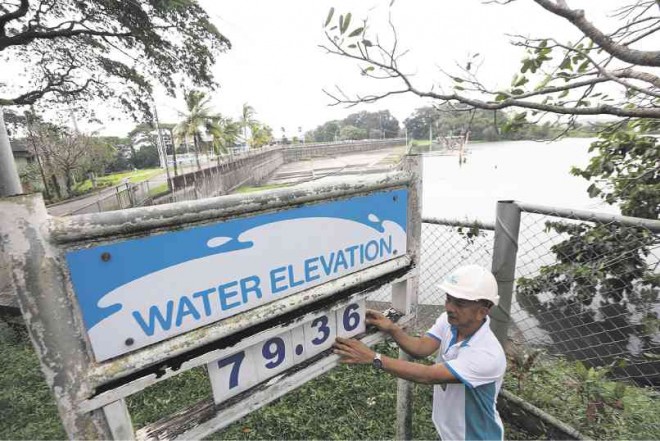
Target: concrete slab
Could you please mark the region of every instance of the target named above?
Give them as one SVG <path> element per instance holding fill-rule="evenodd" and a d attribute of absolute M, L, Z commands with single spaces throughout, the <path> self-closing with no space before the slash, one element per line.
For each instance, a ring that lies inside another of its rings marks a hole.
<path fill-rule="evenodd" d="M 265 185 L 291 185 L 324 178 L 328 176 L 347 175 L 352 175 L 385 171 L 394 167 L 405 153 L 405 145 L 334 157 L 324 157 L 284 164 L 268 181 Z"/>

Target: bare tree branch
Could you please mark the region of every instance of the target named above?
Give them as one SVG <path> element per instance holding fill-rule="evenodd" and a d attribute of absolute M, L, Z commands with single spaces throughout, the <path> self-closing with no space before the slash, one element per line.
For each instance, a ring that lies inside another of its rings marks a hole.
<path fill-rule="evenodd" d="M 393 79 L 401 82 L 400 86 L 384 92 L 348 96 L 337 86 L 337 92 L 324 91 L 333 101 L 331 105 L 353 106 L 362 103 L 370 103 L 392 96 L 409 93 L 449 104 L 458 103 L 470 109 L 501 110 L 509 108 L 530 109 L 533 116 L 549 114 L 568 115 L 573 123 L 576 116 L 597 115 L 609 115 L 624 118 L 660 118 L 660 107 L 656 106 L 660 94 L 660 78 L 655 74 L 638 70 L 635 66 L 648 65 L 649 61 L 660 64 L 660 52 L 636 51 L 614 41 L 611 36 L 604 35 L 584 18 L 584 11 L 572 11 L 563 0 L 533 0 L 549 11 L 568 19 L 585 33 L 576 44 L 563 44 L 551 38 L 535 39 L 519 36 L 521 43 L 513 43 L 529 49 L 528 57 L 523 60 L 522 75 L 516 75 L 510 90 L 490 90 L 482 84 L 473 72 L 460 66 L 461 74 L 453 76 L 439 67 L 440 72 L 452 80 L 454 89 L 452 93 L 437 90 L 435 86 L 423 91 L 413 84 L 413 77 L 400 68 L 399 40 L 390 16 L 389 21 L 393 41 L 386 49 L 377 37 L 375 45 L 365 38 L 364 32 L 357 38 L 351 38 L 350 30 L 342 29 L 334 35 L 326 32 L 327 44 L 322 46 L 328 53 L 357 61 L 362 64 L 361 71 L 363 75 L 378 79 Z M 643 2 L 638 2 L 628 14 L 636 14 L 634 21 L 620 27 L 616 32 L 625 44 L 648 36 L 657 25 L 657 16 L 646 18 L 637 13 Z M 613 104 L 610 96 L 603 96 L 600 84 L 617 84 L 625 89 L 626 99 Z M 608 67 L 617 60 L 623 61 L 642 56 L 647 64 L 638 62 L 633 66 L 619 65 L 615 68 Z M 526 90 L 524 86 L 537 72 L 545 77 L 533 88 Z M 562 53 L 562 57 L 552 62 L 552 49 Z M 563 99 L 571 91 L 576 91 L 574 97 Z M 507 4 L 510 0 L 501 0 L 494 3 Z M 602 97 L 591 104 L 590 98 Z"/>
<path fill-rule="evenodd" d="M 0 16 L 0 37 L 4 37 L 6 34 L 5 28 L 7 23 L 18 18 L 22 17 L 26 15 L 29 9 L 29 0 L 21 0 L 19 7 L 13 12 L 5 14 Z"/>

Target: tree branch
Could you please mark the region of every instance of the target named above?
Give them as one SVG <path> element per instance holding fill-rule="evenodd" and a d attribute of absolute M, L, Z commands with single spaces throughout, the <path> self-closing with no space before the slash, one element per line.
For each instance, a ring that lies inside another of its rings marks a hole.
<path fill-rule="evenodd" d="M 487 110 L 501 110 L 509 108 L 520 108 L 565 115 L 609 115 L 621 117 L 648 118 L 660 118 L 660 108 L 643 108 L 639 107 L 621 108 L 605 104 L 589 107 L 574 107 L 568 108 L 564 106 L 539 103 L 511 98 L 506 99 L 500 102 L 489 102 L 460 95 L 455 93 L 449 94 L 440 94 L 432 92 L 424 92 L 412 87 L 390 92 L 379 95 L 371 95 L 354 99 L 341 99 L 324 90 L 326 94 L 336 101 L 332 105 L 346 104 L 350 107 L 362 103 L 374 102 L 391 95 L 397 95 L 407 93 L 412 93 L 423 98 L 431 98 L 446 102 L 455 101 L 477 108 Z"/>
<path fill-rule="evenodd" d="M 624 45 L 618 44 L 588 21 L 583 10 L 573 10 L 568 7 L 564 0 L 557 0 L 557 3 L 551 0 L 533 0 L 540 6 L 556 15 L 563 17 L 579 29 L 587 36 L 607 52 L 619 60 L 638 65 L 647 66 L 660 67 L 660 51 L 641 51 L 630 48 Z"/>
<path fill-rule="evenodd" d="M 87 29 L 64 29 L 46 32 L 30 31 L 7 38 L 0 38 L 0 52 L 10 46 L 24 45 L 36 39 L 53 39 L 63 37 L 72 37 L 82 35 L 106 37 L 115 37 L 122 38 L 134 36 L 132 32 L 119 32 L 99 31 Z"/>
<path fill-rule="evenodd" d="M 13 12 L 5 14 L 0 17 L 0 37 L 4 37 L 6 34 L 5 28 L 7 23 L 12 20 L 22 17 L 26 15 L 29 9 L 29 0 L 22 0 L 17 10 Z"/>
<path fill-rule="evenodd" d="M 516 107 L 564 115 L 594 115 L 603 114 L 624 117 L 651 118 L 660 118 L 660 107 L 618 107 L 605 104 L 601 104 L 596 106 L 570 107 L 530 101 L 525 99 L 540 95 L 545 94 L 583 87 L 589 87 L 599 83 L 610 81 L 621 81 L 619 77 L 635 75 L 640 80 L 643 73 L 626 69 L 615 71 L 618 75 L 608 72 L 597 77 L 567 85 L 546 88 L 520 96 L 510 96 L 501 101 L 484 101 L 455 93 L 449 94 L 442 94 L 431 91 L 421 91 L 414 87 L 409 77 L 396 66 L 392 62 L 396 54 L 389 53 L 381 47 L 378 48 L 390 56 L 381 56 L 390 62 L 378 61 L 364 55 L 362 50 L 359 55 L 348 52 L 326 32 L 326 37 L 331 46 L 320 46 L 329 53 L 368 63 L 375 68 L 381 69 L 393 78 L 399 79 L 405 84 L 404 88 L 380 94 L 361 96 L 350 98 L 338 89 L 344 97 L 339 97 L 325 90 L 323 92 L 334 100 L 333 105 L 345 104 L 349 106 L 354 106 L 360 103 L 371 103 L 393 95 L 411 93 L 423 98 L 430 98 L 448 102 L 454 101 L 485 110 L 499 110 Z"/>

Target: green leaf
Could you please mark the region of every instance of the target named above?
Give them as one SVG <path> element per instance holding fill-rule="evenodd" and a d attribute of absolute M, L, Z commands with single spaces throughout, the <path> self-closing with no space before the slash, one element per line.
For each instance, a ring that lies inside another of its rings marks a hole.
<path fill-rule="evenodd" d="M 453 81 L 458 82 L 456 83 L 460 83 L 464 82 L 464 80 L 458 77 L 452 77 Z"/>
<path fill-rule="evenodd" d="M 532 62 L 531 64 L 531 60 L 527 59 L 529 60 L 524 60 L 524 62 L 522 64 L 521 73 L 525 73 L 530 69 Z"/>
<path fill-rule="evenodd" d="M 496 101 L 501 102 L 499 101 L 503 101 L 509 97 L 506 94 L 500 93 L 496 95 L 495 100 Z"/>
<path fill-rule="evenodd" d="M 589 60 L 585 60 L 583 63 L 582 62 L 578 68 L 578 72 L 581 73 L 585 72 L 589 66 L 590 62 Z"/>
<path fill-rule="evenodd" d="M 355 37 L 359 35 L 363 32 L 364 28 L 365 27 L 360 27 L 356 29 L 349 34 L 349 38 L 351 37 Z"/>
<path fill-rule="evenodd" d="M 523 76 L 517 80 L 513 86 L 515 87 L 519 87 L 529 82 L 528 78 L 524 76 Z"/>
<path fill-rule="evenodd" d="M 344 34 L 348 29 L 350 25 L 351 19 L 351 14 L 352 13 L 348 12 L 340 24 L 340 28 L 341 34 Z"/>
<path fill-rule="evenodd" d="M 462 91 L 465 89 L 461 86 L 457 86 L 459 85 L 455 86 L 454 85 L 454 89 L 461 91 Z"/>
<path fill-rule="evenodd" d="M 327 27 L 331 21 L 334 14 L 334 7 L 331 7 L 329 11 L 325 22 L 324 27 Z"/>
<path fill-rule="evenodd" d="M 371 41 L 366 39 L 364 39 L 363 41 L 362 39 L 362 44 L 366 47 L 372 47 L 373 45 Z"/>
<path fill-rule="evenodd" d="M 353 49 L 357 47 L 357 45 L 355 44 L 351 44 L 347 47 Z"/>
<path fill-rule="evenodd" d="M 561 64 L 560 64 L 559 68 L 563 70 L 567 70 L 571 69 L 572 66 L 571 59 L 570 57 L 565 57 Z"/>
<path fill-rule="evenodd" d="M 592 184 L 587 188 L 587 192 L 589 196 L 589 197 L 593 198 L 598 196 L 602 191 L 594 184 Z"/>

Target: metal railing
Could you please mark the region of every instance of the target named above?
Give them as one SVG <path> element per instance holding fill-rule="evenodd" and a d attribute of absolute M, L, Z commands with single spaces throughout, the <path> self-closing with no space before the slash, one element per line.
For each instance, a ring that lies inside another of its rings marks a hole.
<path fill-rule="evenodd" d="M 125 183 L 114 187 L 114 191 L 99 198 L 83 206 L 70 211 L 65 215 L 71 215 L 92 213 L 119 210 L 144 205 L 151 199 L 149 181 L 144 181 L 137 183 Z"/>

